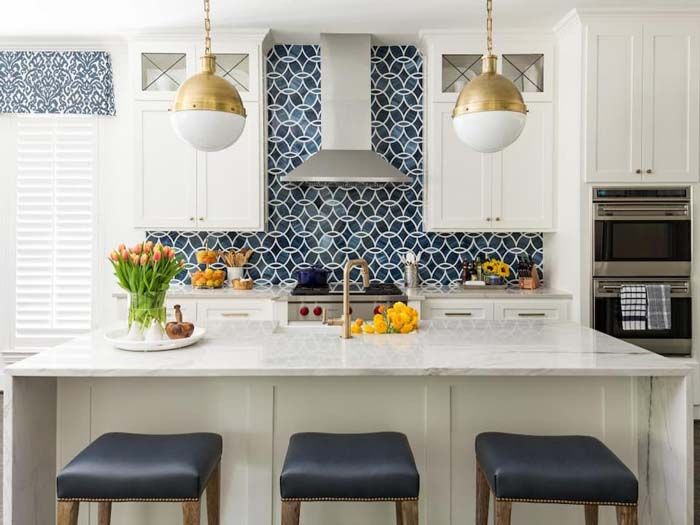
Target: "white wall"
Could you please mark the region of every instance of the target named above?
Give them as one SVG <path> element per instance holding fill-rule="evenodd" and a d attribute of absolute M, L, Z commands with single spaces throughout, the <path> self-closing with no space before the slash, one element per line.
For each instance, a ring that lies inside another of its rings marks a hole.
<path fill-rule="evenodd" d="M 557 98 L 555 106 L 555 175 L 554 179 L 555 233 L 544 233 L 544 247 L 546 278 L 549 286 L 569 291 L 573 294 L 571 309 L 571 319 L 578 322 L 588 322 L 588 304 L 583 291 L 587 289 L 583 284 L 587 278 L 585 256 L 582 250 L 582 241 L 587 225 L 582 223 L 582 212 L 586 203 L 586 190 L 581 172 L 581 119 L 582 73 L 581 60 L 582 46 L 580 22 L 574 16 L 557 33 L 555 54 L 556 58 L 556 88 Z"/>

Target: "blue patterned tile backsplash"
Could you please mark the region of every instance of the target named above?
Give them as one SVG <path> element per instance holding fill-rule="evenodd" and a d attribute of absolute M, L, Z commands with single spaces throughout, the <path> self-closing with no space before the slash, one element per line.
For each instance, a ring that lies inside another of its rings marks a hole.
<path fill-rule="evenodd" d="M 342 267 L 347 258 L 364 257 L 369 263 L 373 280 L 399 282 L 403 279 L 400 253 L 410 250 L 422 253 L 420 279 L 423 284 L 448 284 L 459 280 L 462 260 L 477 257 L 501 257 L 513 267 L 519 254 L 529 253 L 542 271 L 543 265 L 543 238 L 541 233 L 427 233 L 423 231 L 422 58 L 415 46 L 381 46 L 372 48 L 372 142 L 374 150 L 412 179 L 411 184 L 343 185 L 282 183 L 278 180 L 319 149 L 321 139 L 320 118 L 320 49 L 313 45 L 275 45 L 267 57 L 268 147 L 268 231 L 264 233 L 227 232 L 147 232 L 147 238 L 176 246 L 188 260 L 188 268 L 196 267 L 195 251 L 206 244 L 217 249 L 251 247 L 256 251 L 247 270 L 258 284 L 294 283 L 294 271 L 300 267 L 319 264 L 331 270 L 333 281 L 342 279 Z M 184 273 L 179 279 L 187 281 Z"/>

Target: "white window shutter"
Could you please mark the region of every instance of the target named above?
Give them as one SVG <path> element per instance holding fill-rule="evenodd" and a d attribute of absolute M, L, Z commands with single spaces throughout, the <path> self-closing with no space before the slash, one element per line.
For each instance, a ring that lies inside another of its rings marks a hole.
<path fill-rule="evenodd" d="M 39 340 L 73 337 L 91 329 L 94 285 L 95 237 L 95 192 L 97 161 L 97 123 L 95 117 L 43 116 L 18 117 L 17 124 L 16 239 L 15 339 L 18 343 L 23 339 L 35 341 Z"/>

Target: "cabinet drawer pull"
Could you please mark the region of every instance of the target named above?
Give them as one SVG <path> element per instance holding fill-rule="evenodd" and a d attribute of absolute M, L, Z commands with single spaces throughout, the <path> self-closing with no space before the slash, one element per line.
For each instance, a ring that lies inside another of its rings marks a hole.
<path fill-rule="evenodd" d="M 190 221 L 194 221 L 195 219 L 195 217 L 190 217 L 189 219 Z"/>
<path fill-rule="evenodd" d="M 500 217 L 496 217 L 495 219 L 496 221 L 500 221 L 502 219 Z"/>
<path fill-rule="evenodd" d="M 472 312 L 445 312 L 445 316 L 448 317 L 470 317 L 473 315 Z"/>
<path fill-rule="evenodd" d="M 641 174 L 642 173 L 642 169 L 636 169 L 635 173 L 637 174 Z"/>
<path fill-rule="evenodd" d="M 486 220 L 487 221 L 491 221 L 492 220 L 491 217 L 487 217 Z"/>
<path fill-rule="evenodd" d="M 653 170 L 651 169 L 647 169 L 646 172 L 648 174 L 652 174 L 653 172 Z"/>
<path fill-rule="evenodd" d="M 542 312 L 521 312 L 517 313 L 518 317 L 546 317 L 546 313 Z"/>
<path fill-rule="evenodd" d="M 204 221 L 205 219 L 205 217 L 199 217 L 199 221 Z"/>
<path fill-rule="evenodd" d="M 232 317 L 230 318 L 237 317 L 249 317 L 249 313 L 247 312 L 229 312 L 225 313 L 222 313 L 221 316 L 224 317 Z"/>

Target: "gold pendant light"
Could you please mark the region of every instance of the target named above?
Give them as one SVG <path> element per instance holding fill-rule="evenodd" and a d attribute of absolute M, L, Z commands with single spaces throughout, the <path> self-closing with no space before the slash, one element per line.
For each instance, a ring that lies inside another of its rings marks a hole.
<path fill-rule="evenodd" d="M 509 80 L 496 72 L 497 57 L 492 53 L 492 0 L 487 0 L 487 52 L 482 58 L 482 74 L 466 84 L 460 93 L 453 111 L 453 127 L 460 140 L 476 151 L 485 152 L 494 152 L 502 150 L 517 139 L 525 125 L 527 108 L 517 87 Z"/>
<path fill-rule="evenodd" d="M 245 124 L 246 112 L 237 89 L 229 82 L 216 74 L 216 57 L 212 54 L 210 33 L 211 25 L 209 16 L 210 6 L 209 0 L 204 0 L 205 20 L 205 52 L 201 59 L 201 71 L 188 79 L 179 87 L 172 107 L 171 122 L 178 136 L 198 150 L 207 151 L 218 151 L 231 145 L 240 137 Z"/>

